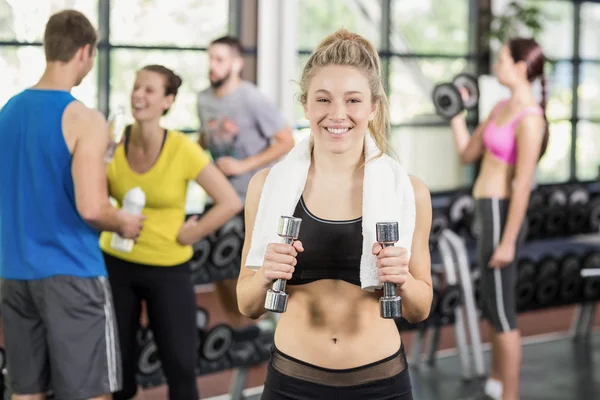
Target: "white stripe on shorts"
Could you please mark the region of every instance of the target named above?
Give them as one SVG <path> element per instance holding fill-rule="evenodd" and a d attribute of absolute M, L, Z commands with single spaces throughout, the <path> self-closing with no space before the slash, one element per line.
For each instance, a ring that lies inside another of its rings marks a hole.
<path fill-rule="evenodd" d="M 508 332 L 510 328 L 506 315 L 503 300 L 503 291 L 501 272 L 500 268 L 494 268 L 494 275 L 495 291 L 498 315 L 502 328 L 503 332 Z M 493 236 L 493 248 L 495 249 L 499 245 L 500 237 L 500 223 L 499 200 L 496 198 L 492 198 L 492 214 Z"/>
<path fill-rule="evenodd" d="M 110 301 L 110 293 L 108 289 L 105 277 L 99 277 L 104 291 L 105 299 L 104 309 L 105 315 L 105 337 L 107 348 L 107 355 L 108 373 L 109 387 L 111 392 L 116 392 L 118 389 L 117 369 L 116 360 L 116 352 L 115 337 L 112 307 Z"/>

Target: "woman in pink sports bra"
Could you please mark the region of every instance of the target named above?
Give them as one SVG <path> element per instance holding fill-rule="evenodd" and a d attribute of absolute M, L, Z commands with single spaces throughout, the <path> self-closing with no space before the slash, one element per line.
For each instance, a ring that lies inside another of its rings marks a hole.
<path fill-rule="evenodd" d="M 544 68 L 545 57 L 540 46 L 533 39 L 517 38 L 509 41 L 500 52 L 498 60 L 494 66 L 494 73 L 500 83 L 510 89 L 511 97 L 498 103 L 487 118 L 476 129 L 472 137 L 467 129 L 464 115 L 460 114 L 450 121 L 456 146 L 462 162 L 466 164 L 481 160 L 481 167 L 473 188 L 473 196 L 476 202 L 476 216 L 482 230 L 478 241 L 478 251 L 482 285 L 483 315 L 489 322 L 492 341 L 492 372 L 485 385 L 483 398 L 503 400 L 514 400 L 519 398 L 519 379 L 521 359 L 520 333 L 516 325 L 516 293 L 517 267 L 514 262 L 518 236 L 522 226 L 528 205 L 531 187 L 534 181 L 537 163 L 546 150 L 548 139 L 548 126 L 545 115 L 546 102 Z M 539 105 L 532 91 L 532 82 L 541 77 L 543 96 Z"/>

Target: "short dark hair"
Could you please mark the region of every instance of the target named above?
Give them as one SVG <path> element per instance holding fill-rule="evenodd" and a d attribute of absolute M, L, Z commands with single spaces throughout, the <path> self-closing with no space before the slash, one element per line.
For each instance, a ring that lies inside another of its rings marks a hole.
<path fill-rule="evenodd" d="M 182 78 L 172 70 L 162 65 L 153 64 L 144 66 L 141 70 L 149 71 L 157 73 L 161 75 L 165 78 L 165 96 L 172 95 L 176 98 L 178 90 L 182 83 Z M 164 111 L 163 115 L 166 115 L 169 110 L 168 109 Z"/>
<path fill-rule="evenodd" d="M 221 44 L 226 45 L 232 48 L 237 54 L 241 56 L 243 52 L 243 47 L 239 39 L 233 36 L 231 36 L 227 35 L 216 39 L 211 42 L 210 45 Z"/>
<path fill-rule="evenodd" d="M 70 61 L 78 50 L 86 45 L 90 45 L 90 56 L 97 42 L 98 36 L 96 30 L 86 16 L 78 11 L 69 9 L 58 12 L 52 15 L 47 22 L 43 39 L 46 61 L 50 62 L 57 61 L 66 62 Z"/>

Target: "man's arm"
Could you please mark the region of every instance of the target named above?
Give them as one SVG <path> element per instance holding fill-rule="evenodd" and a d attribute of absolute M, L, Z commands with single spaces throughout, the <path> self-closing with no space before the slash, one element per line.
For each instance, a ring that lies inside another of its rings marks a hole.
<path fill-rule="evenodd" d="M 294 145 L 294 141 L 291 128 L 285 122 L 281 114 L 273 102 L 268 99 L 258 88 L 254 88 L 248 100 L 248 104 L 254 116 L 258 128 L 264 136 L 271 140 L 270 146 L 261 152 L 247 158 L 243 161 L 246 165 L 246 170 L 251 171 L 260 169 L 283 156 L 291 150 Z"/>
<path fill-rule="evenodd" d="M 294 144 L 291 128 L 287 127 L 287 126 L 274 134 L 271 144 L 266 150 L 244 159 L 248 171 L 257 170 L 280 158 L 287 153 L 293 148 Z"/>
<path fill-rule="evenodd" d="M 72 154 L 72 175 L 74 183 L 76 207 L 82 218 L 93 227 L 101 231 L 122 232 L 124 222 L 117 210 L 110 204 L 107 186 L 106 169 L 104 157 L 109 141 L 109 130 L 108 125 L 103 115 L 96 111 L 89 109 L 82 104 L 74 101 L 65 111 L 63 122 L 63 128 L 65 135 L 75 139 Z"/>
<path fill-rule="evenodd" d="M 198 144 L 204 149 L 208 149 L 208 141 L 206 136 L 207 134 L 204 124 L 202 109 L 201 110 L 203 100 L 201 94 L 198 94 L 196 100 L 197 100 L 196 109 L 199 124 L 198 133 L 199 135 L 198 140 Z"/>

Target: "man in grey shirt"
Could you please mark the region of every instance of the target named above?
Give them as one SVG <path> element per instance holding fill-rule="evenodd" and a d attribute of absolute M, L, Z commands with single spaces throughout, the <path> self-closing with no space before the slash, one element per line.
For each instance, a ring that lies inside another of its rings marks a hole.
<path fill-rule="evenodd" d="M 200 145 L 209 151 L 215 163 L 229 179 L 241 199 L 244 203 L 249 182 L 253 175 L 260 170 L 271 165 L 291 150 L 294 144 L 292 133 L 274 104 L 252 83 L 241 79 L 240 73 L 243 67 L 242 48 L 241 43 L 235 37 L 225 36 L 211 42 L 209 49 L 209 77 L 211 86 L 198 94 L 198 114 L 200 121 Z M 219 270 L 235 271 L 234 278 L 215 282 L 218 296 L 231 324 L 240 329 L 254 323 L 240 314 L 237 305 L 236 292 L 237 276 L 239 272 L 244 232 L 243 231 L 244 217 L 242 211 L 229 226 L 236 226 L 240 237 L 240 245 L 235 248 L 238 254 L 229 265 L 217 265 Z M 211 240 L 211 250 L 220 249 L 219 242 L 230 230 L 227 223 Z M 224 258 L 211 255 L 208 260 L 219 260 Z M 239 335 L 248 330 L 238 330 L 238 340 L 244 340 Z M 250 337 L 256 332 L 251 328 Z"/>

